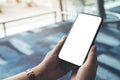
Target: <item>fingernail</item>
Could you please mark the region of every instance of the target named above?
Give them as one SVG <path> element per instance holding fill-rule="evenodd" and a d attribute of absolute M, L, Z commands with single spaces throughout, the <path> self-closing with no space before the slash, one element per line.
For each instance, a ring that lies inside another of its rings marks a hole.
<path fill-rule="evenodd" d="M 63 39 L 66 39 L 68 37 L 65 35 L 64 34 Z"/>
<path fill-rule="evenodd" d="M 93 45 L 92 51 L 95 51 L 96 53 L 96 45 Z"/>
<path fill-rule="evenodd" d="M 65 34 L 64 37 L 63 35 L 61 39 L 64 39 L 65 38 Z"/>
<path fill-rule="evenodd" d="M 93 45 L 93 48 L 96 49 L 96 45 Z"/>
<path fill-rule="evenodd" d="M 67 36 L 63 36 L 60 41 L 63 41 L 66 37 Z"/>

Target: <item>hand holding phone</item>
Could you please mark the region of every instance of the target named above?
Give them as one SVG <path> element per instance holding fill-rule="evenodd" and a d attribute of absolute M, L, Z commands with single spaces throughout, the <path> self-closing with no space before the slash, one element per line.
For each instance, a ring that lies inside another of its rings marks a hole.
<path fill-rule="evenodd" d="M 69 33 L 69 34 L 58 56 L 59 58 L 70 63 L 80 66 L 83 64 L 92 45 L 92 43 L 93 43 L 97 33 L 98 33 L 99 27 L 100 29 L 100 24 L 102 21 L 103 20 L 99 17 L 86 14 L 79 14 L 76 20 L 75 21 L 75 22 Z"/>

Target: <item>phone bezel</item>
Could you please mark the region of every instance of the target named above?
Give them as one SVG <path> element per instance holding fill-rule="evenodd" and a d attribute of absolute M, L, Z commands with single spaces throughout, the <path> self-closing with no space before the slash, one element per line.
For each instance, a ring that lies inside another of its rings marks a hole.
<path fill-rule="evenodd" d="M 84 64 L 87 58 L 90 51 L 90 50 L 93 44 L 94 44 L 96 38 L 99 31 L 101 27 L 103 22 L 103 19 L 100 17 L 101 18 L 101 21 L 97 29 L 96 33 L 95 33 L 95 35 L 90 45 L 90 47 L 89 47 L 88 51 L 82 64 Z M 77 15 L 76 19 L 74 20 L 74 22 L 73 22 L 72 27 L 70 29 L 67 36 L 69 36 L 69 34 L 71 31 L 72 30 L 73 26 L 76 21 L 79 15 Z M 61 59 L 63 61 L 67 62 L 73 65 L 80 66 L 70 62 L 69 62 L 60 58 L 58 53 L 58 58 Z M 84 13 L 85 15 L 95 16 L 95 17 L 99 17 L 99 16 L 96 16 L 96 15 L 86 14 Z M 61 52 L 61 49 L 63 48 L 64 44 L 62 46 L 60 50 Z M 67 37 L 64 43 L 67 41 Z M 60 52 L 59 52 L 60 53 Z"/>

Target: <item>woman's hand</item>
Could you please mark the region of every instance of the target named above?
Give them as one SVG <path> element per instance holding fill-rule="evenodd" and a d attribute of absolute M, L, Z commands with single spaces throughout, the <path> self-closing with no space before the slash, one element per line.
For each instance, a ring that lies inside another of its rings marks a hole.
<path fill-rule="evenodd" d="M 71 80 L 94 80 L 96 74 L 97 66 L 97 61 L 96 50 L 96 46 L 95 45 L 93 46 L 92 47 L 88 55 L 87 59 L 83 65 L 77 69 L 75 69 L 72 71 Z"/>
<path fill-rule="evenodd" d="M 59 59 L 58 58 L 58 54 L 61 48 L 64 43 L 64 42 L 66 39 L 66 37 L 63 37 L 55 47 L 53 50 L 48 53 L 42 62 L 38 65 L 31 69 L 33 72 L 37 80 L 55 80 L 63 76 L 68 72 L 71 70 L 72 70 L 71 80 L 93 80 L 95 78 L 97 67 L 97 58 L 95 52 L 96 52 L 96 48 L 94 45 L 91 49 L 90 52 L 86 61 L 82 66 L 78 68 L 79 67 L 74 66 L 71 64 L 66 62 Z M 28 78 L 28 74 L 27 76 L 26 72 L 22 72 L 22 73 L 16 75 L 5 79 L 3 80 L 29 80 Z"/>
<path fill-rule="evenodd" d="M 64 43 L 64 42 L 66 39 L 66 37 L 63 37 L 58 43 L 53 50 L 48 53 L 42 62 L 42 64 L 41 62 L 38 66 L 40 70 L 43 70 L 39 72 L 43 72 L 39 74 L 39 79 L 43 78 L 41 79 L 43 80 L 55 80 L 64 75 L 69 71 L 71 70 L 72 66 L 72 65 L 59 59 L 58 58 L 58 54 L 61 48 Z"/>

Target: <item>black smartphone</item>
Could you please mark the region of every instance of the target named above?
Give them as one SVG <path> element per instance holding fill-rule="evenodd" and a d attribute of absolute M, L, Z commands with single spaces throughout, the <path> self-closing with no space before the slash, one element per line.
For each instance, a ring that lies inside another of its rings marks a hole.
<path fill-rule="evenodd" d="M 86 58 L 87 54 L 88 54 L 96 36 L 96 34 L 97 34 L 100 27 L 101 21 L 102 23 L 102 18 L 100 17 L 95 16 L 87 14 L 79 14 L 74 23 L 70 31 L 64 44 L 61 49 L 59 54 L 58 57 L 63 60 L 76 65 L 81 66 L 84 62 Z"/>

